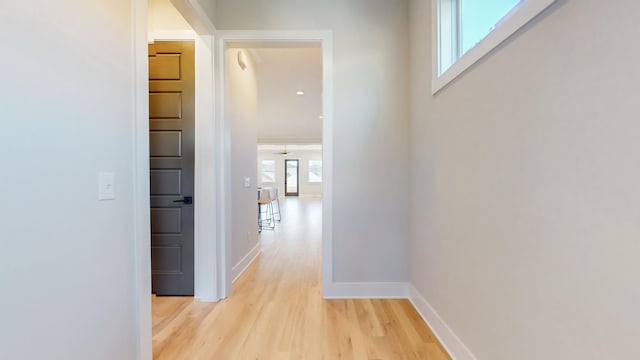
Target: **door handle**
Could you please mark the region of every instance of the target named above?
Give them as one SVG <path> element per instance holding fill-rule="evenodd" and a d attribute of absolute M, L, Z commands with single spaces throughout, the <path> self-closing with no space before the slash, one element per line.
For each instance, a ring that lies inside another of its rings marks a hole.
<path fill-rule="evenodd" d="M 193 198 L 190 196 L 186 196 L 182 198 L 184 199 L 179 200 L 175 200 L 172 202 L 177 203 L 182 203 L 186 205 L 189 205 L 193 203 Z"/>

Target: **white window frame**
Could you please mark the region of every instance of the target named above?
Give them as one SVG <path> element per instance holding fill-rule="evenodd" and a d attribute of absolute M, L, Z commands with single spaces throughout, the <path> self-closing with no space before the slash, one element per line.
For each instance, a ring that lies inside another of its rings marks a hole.
<path fill-rule="evenodd" d="M 436 94 L 440 90 L 513 34 L 556 1 L 557 0 L 524 0 L 519 3 L 503 18 L 491 32 L 474 47 L 458 58 L 461 46 L 459 32 L 459 0 L 432 0 L 432 94 Z M 447 70 L 441 73 L 441 57 L 457 58 Z M 445 29 L 441 31 L 441 23 Z M 443 36 L 451 40 L 446 41 Z M 456 41 L 455 45 L 449 42 Z"/>
<path fill-rule="evenodd" d="M 307 172 L 308 182 L 316 184 L 321 183 L 323 182 L 322 167 L 322 160 L 320 159 L 309 159 L 307 165 L 308 167 Z M 321 170 L 320 176 L 320 180 L 316 181 L 312 181 L 311 178 L 311 163 L 317 161 L 320 163 L 320 172 Z"/>
<path fill-rule="evenodd" d="M 260 177 L 261 183 L 271 184 L 276 183 L 277 179 L 276 178 L 276 173 L 275 164 L 276 164 L 275 160 L 271 159 L 262 159 L 260 163 Z M 273 181 L 265 181 L 264 177 L 265 171 L 265 162 L 271 162 L 273 165 Z"/>

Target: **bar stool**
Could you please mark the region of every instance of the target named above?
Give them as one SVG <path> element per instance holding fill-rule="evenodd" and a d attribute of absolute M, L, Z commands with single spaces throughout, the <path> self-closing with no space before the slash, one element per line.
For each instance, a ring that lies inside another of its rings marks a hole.
<path fill-rule="evenodd" d="M 279 222 L 281 222 L 281 216 L 279 198 L 278 187 L 275 187 L 274 186 L 273 191 L 274 198 L 272 198 L 272 202 L 276 202 L 277 211 L 274 211 L 274 219 Z M 277 218 L 276 216 L 277 214 Z"/>
<path fill-rule="evenodd" d="M 272 203 L 271 195 L 269 189 L 263 189 L 259 192 L 258 205 L 258 228 L 260 233 L 264 229 L 275 230 L 275 221 Z"/>

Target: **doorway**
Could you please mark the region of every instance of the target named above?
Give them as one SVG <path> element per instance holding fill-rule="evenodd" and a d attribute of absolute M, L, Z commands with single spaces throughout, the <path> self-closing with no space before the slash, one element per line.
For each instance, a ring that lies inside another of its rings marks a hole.
<path fill-rule="evenodd" d="M 285 159 L 285 196 L 299 196 L 299 159 Z"/>
<path fill-rule="evenodd" d="M 237 173 L 237 169 L 233 164 L 239 163 L 233 159 L 233 146 L 240 143 L 229 138 L 229 129 L 234 129 L 233 117 L 228 114 L 246 114 L 247 109 L 253 106 L 253 100 L 233 101 L 233 95 L 239 93 L 239 86 L 232 83 L 239 78 L 244 77 L 251 72 L 251 65 L 255 58 L 252 50 L 258 50 L 258 61 L 266 61 L 272 50 L 285 48 L 296 49 L 314 49 L 318 50 L 321 88 L 317 96 L 321 100 L 318 112 L 310 112 L 296 122 L 290 122 L 289 127 L 295 127 L 304 121 L 313 121 L 320 125 L 321 138 L 302 136 L 292 141 L 291 137 L 282 137 L 275 133 L 266 132 L 268 136 L 253 136 L 254 150 L 256 137 L 260 145 L 280 146 L 287 145 L 286 150 L 273 148 L 273 152 L 292 150 L 289 146 L 314 144 L 322 148 L 321 155 L 316 160 L 322 162 L 324 175 L 322 183 L 313 183 L 313 187 L 321 188 L 322 228 L 322 249 L 321 254 L 323 295 L 330 296 L 333 289 L 333 281 L 331 261 L 332 195 L 332 113 L 333 109 L 332 92 L 332 36 L 330 31 L 221 31 L 216 39 L 216 52 L 221 60 L 217 64 L 217 91 L 220 96 L 216 105 L 219 123 L 218 128 L 227 130 L 218 132 L 217 140 L 224 158 L 221 171 L 222 179 L 226 185 L 222 192 L 226 194 L 235 194 L 242 187 L 252 192 L 253 206 L 242 213 L 256 214 L 256 198 L 253 179 L 257 179 L 257 186 L 277 186 L 276 184 L 268 185 L 261 183 L 262 176 L 248 169 L 246 175 Z M 231 282 L 249 263 L 237 262 L 245 259 L 252 260 L 254 253 L 237 253 L 235 249 L 241 249 L 244 244 L 234 245 L 241 239 L 253 246 L 253 238 L 237 229 L 232 219 L 236 215 L 237 205 L 230 197 L 224 198 L 226 211 L 222 211 L 221 215 L 225 217 L 223 224 L 227 230 L 222 244 L 224 253 L 228 260 L 228 268 L 241 270 L 231 272 L 231 277 L 226 276 L 228 286 L 227 290 L 231 290 Z M 312 98 L 312 94 L 300 86 L 286 90 L 289 97 L 300 103 Z M 298 195 L 303 196 L 304 187 L 300 187 L 302 181 L 309 183 L 307 173 L 308 161 L 298 163 Z M 274 157 L 276 168 L 285 165 L 283 159 L 284 153 Z M 281 115 L 290 110 L 286 107 L 278 106 Z M 276 169 L 276 176 L 285 173 L 284 169 Z M 253 169 L 259 168 L 262 164 L 262 159 L 255 164 Z M 283 88 L 273 87 L 274 92 Z M 286 194 L 282 186 L 280 194 Z M 228 74 L 229 68 L 234 73 Z M 245 86 L 244 90 L 253 88 Z"/>

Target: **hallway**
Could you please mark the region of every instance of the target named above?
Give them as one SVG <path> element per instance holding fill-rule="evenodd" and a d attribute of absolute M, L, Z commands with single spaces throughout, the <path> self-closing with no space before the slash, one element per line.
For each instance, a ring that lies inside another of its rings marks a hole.
<path fill-rule="evenodd" d="M 262 235 L 262 253 L 235 283 L 230 297 L 218 303 L 202 303 L 192 298 L 172 297 L 153 297 L 153 350 L 155 359 L 417 359 L 435 360 L 449 359 L 431 332 L 407 300 L 323 300 L 321 292 L 321 248 L 322 208 L 320 200 L 288 198 L 282 201 L 282 222 L 277 225 L 275 230 L 263 230 Z"/>

